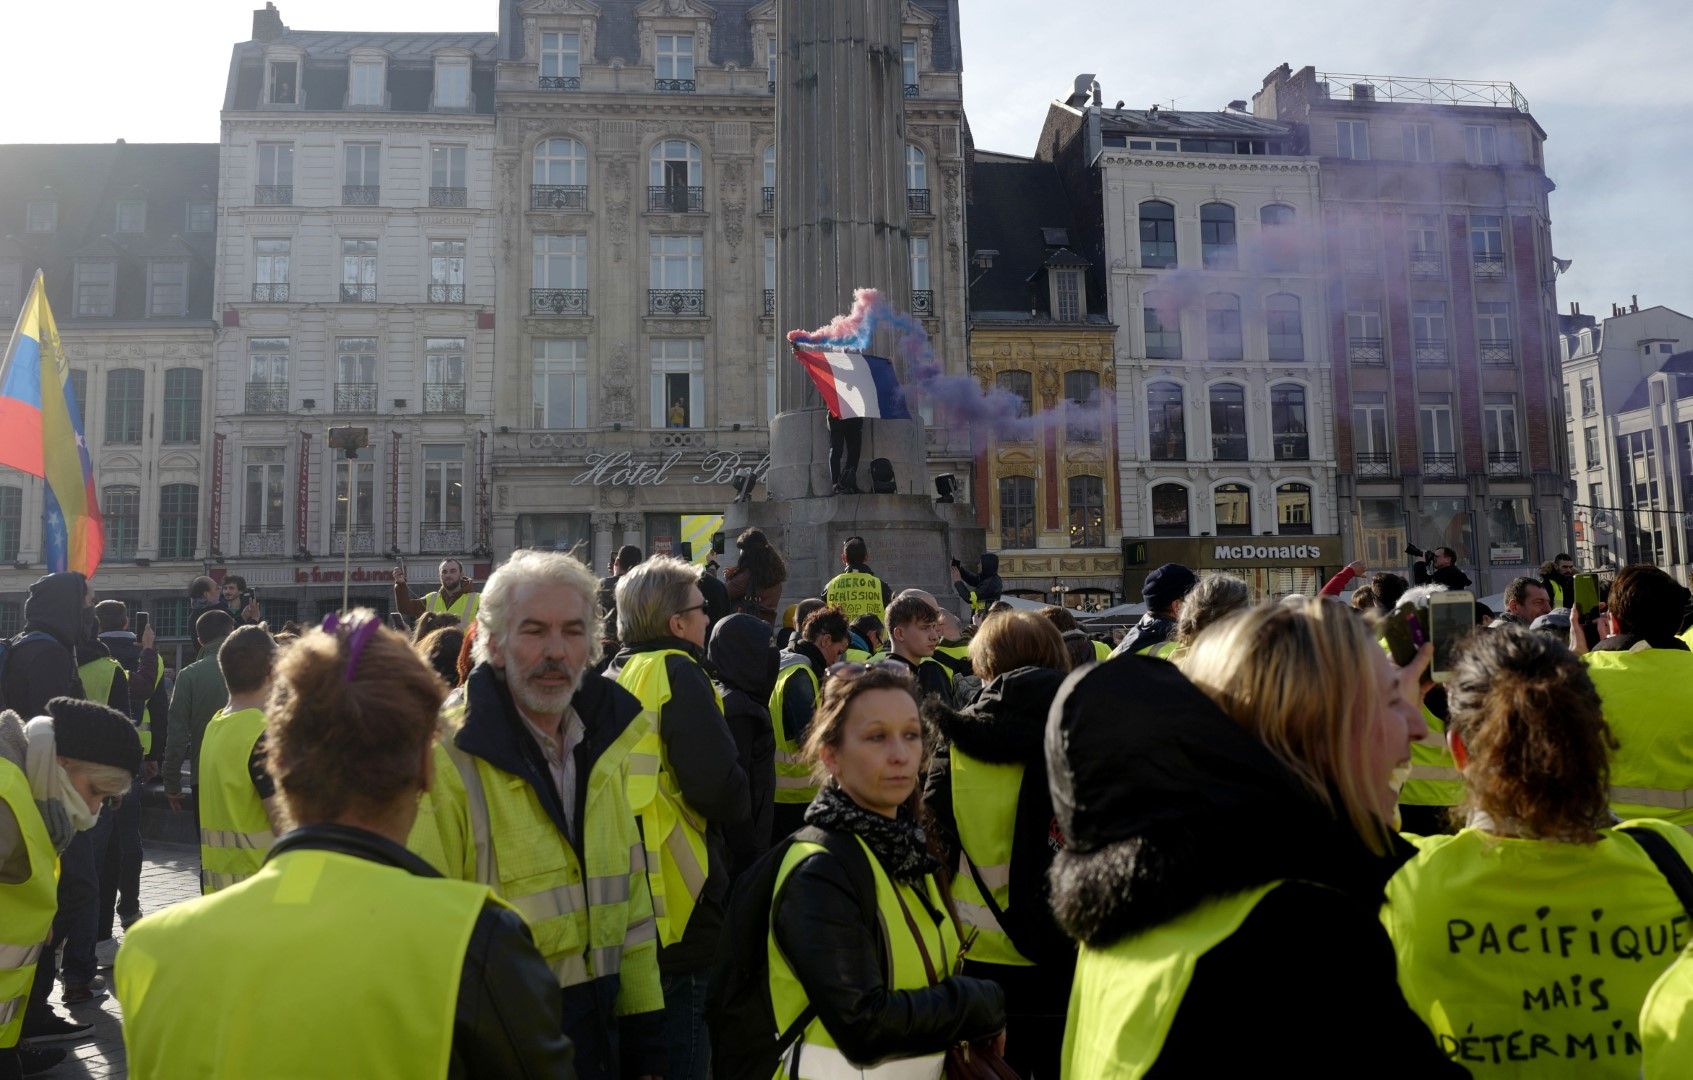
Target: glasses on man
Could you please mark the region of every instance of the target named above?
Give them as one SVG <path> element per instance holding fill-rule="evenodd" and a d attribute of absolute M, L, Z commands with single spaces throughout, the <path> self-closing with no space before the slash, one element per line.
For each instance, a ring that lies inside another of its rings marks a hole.
<path fill-rule="evenodd" d="M 840 661 L 827 668 L 827 675 L 832 678 L 838 678 L 845 682 L 853 681 L 873 671 L 883 671 L 892 672 L 907 680 L 911 679 L 912 671 L 906 664 L 893 660 L 882 660 L 878 661 Z"/>
<path fill-rule="evenodd" d="M 701 611 L 705 611 L 708 605 L 702 601 L 702 603 L 682 608 L 675 612 L 676 615 L 685 615 L 696 610 Z"/>

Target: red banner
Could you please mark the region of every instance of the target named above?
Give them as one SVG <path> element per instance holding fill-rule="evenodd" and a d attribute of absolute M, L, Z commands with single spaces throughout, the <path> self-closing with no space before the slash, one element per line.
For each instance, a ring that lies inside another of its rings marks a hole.
<path fill-rule="evenodd" d="M 390 530 L 391 550 L 398 550 L 399 546 L 397 542 L 398 530 L 398 497 L 400 469 L 401 433 L 395 430 L 392 434 L 390 500 Z"/>
<path fill-rule="evenodd" d="M 224 455 L 226 434 L 215 432 L 213 442 L 212 479 L 212 494 L 210 510 L 210 526 L 209 549 L 213 555 L 221 554 L 222 505 L 224 481 Z"/>
<path fill-rule="evenodd" d="M 308 538 L 309 530 L 309 497 L 311 466 L 311 453 L 310 448 L 312 436 L 309 431 L 301 431 L 301 450 L 298 477 L 296 505 L 296 522 L 297 544 L 299 549 L 309 550 Z"/>

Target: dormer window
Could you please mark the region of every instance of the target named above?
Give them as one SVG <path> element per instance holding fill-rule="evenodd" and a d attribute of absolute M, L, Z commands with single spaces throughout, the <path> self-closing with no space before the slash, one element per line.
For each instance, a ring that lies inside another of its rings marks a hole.
<path fill-rule="evenodd" d="M 116 205 L 115 222 L 115 232 L 125 234 L 139 234 L 145 232 L 146 202 L 140 198 L 127 198 L 118 201 Z"/>
<path fill-rule="evenodd" d="M 1053 293 L 1053 310 L 1056 321 L 1067 322 L 1079 321 L 1084 313 L 1082 300 L 1081 275 L 1080 270 L 1070 269 L 1060 269 L 1052 271 Z"/>
<path fill-rule="evenodd" d="M 695 90 L 695 71 L 694 38 L 692 34 L 656 34 L 655 39 L 655 89 L 664 92 L 679 92 L 690 93 Z"/>
<path fill-rule="evenodd" d="M 51 233 L 56 231 L 58 205 L 55 199 L 31 200 L 27 205 L 25 229 L 27 233 Z"/>
<path fill-rule="evenodd" d="M 213 231 L 215 222 L 215 203 L 210 200 L 192 200 L 187 203 L 186 230 L 190 233 L 209 233 Z"/>
<path fill-rule="evenodd" d="M 267 65 L 266 100 L 269 104 L 280 105 L 293 105 L 298 103 L 298 64 L 297 60 L 270 60 Z"/>
<path fill-rule="evenodd" d="M 384 63 L 379 59 L 354 59 L 350 65 L 348 105 L 352 107 L 381 107 L 384 103 Z"/>
<path fill-rule="evenodd" d="M 470 60 L 463 58 L 440 58 L 435 63 L 435 107 L 445 109 L 466 109 L 470 107 L 470 79 L 471 71 Z"/>
<path fill-rule="evenodd" d="M 540 87 L 544 89 L 565 90 L 579 88 L 581 71 L 581 37 L 579 33 L 556 32 L 543 32 L 541 36 L 540 75 Z"/>
<path fill-rule="evenodd" d="M 905 97 L 917 97 L 918 86 L 917 41 L 905 39 L 902 43 L 902 74 L 903 92 Z"/>

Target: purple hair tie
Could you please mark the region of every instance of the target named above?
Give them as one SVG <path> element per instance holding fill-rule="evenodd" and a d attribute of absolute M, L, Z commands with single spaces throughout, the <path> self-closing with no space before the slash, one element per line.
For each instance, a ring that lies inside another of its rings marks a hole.
<path fill-rule="evenodd" d="M 351 617 L 343 619 L 337 611 L 325 616 L 321 627 L 324 632 L 340 636 L 341 631 L 351 629 L 347 637 L 349 658 L 343 677 L 349 681 L 353 679 L 357 665 L 365 648 L 381 625 L 377 619 L 369 617 L 355 620 Z"/>

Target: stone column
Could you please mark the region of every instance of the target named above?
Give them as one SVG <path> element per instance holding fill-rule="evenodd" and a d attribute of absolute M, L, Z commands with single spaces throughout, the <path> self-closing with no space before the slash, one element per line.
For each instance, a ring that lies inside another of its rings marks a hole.
<path fill-rule="evenodd" d="M 613 537 L 613 531 L 617 518 L 617 514 L 605 512 L 593 512 L 591 516 L 592 539 L 591 550 L 591 568 L 598 576 L 608 573 L 605 569 L 615 552 Z"/>

